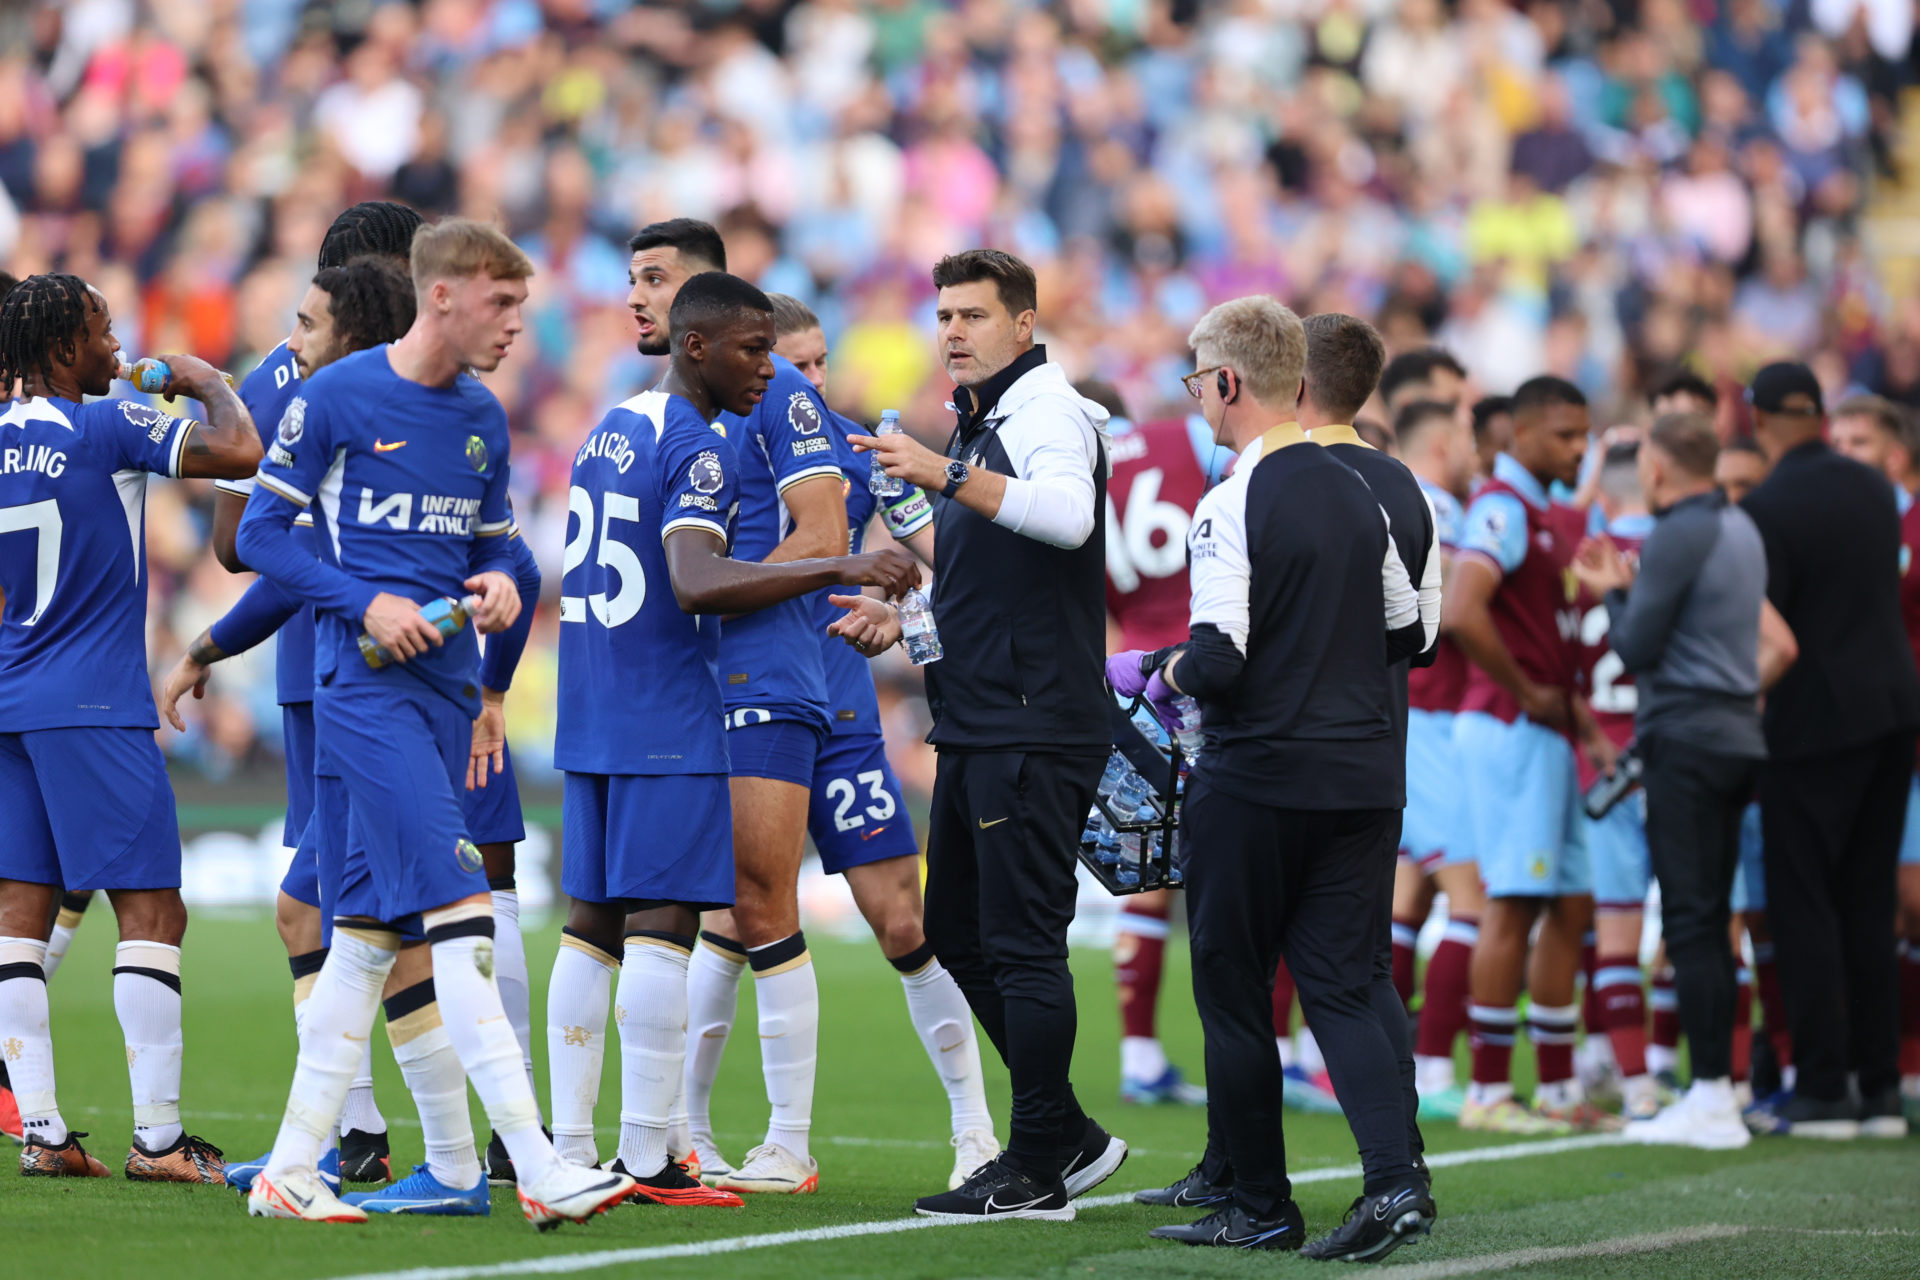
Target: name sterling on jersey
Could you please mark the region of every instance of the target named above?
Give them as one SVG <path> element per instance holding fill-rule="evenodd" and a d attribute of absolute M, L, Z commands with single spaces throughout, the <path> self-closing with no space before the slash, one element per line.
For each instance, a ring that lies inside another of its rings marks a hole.
<path fill-rule="evenodd" d="M 471 536 L 473 519 L 479 514 L 481 499 L 439 495 L 420 495 L 420 518 L 417 526 L 412 523 L 414 495 L 409 493 L 393 494 L 377 501 L 371 489 L 363 487 L 357 521 L 365 527 L 383 522 L 395 530 L 445 534 L 461 537 Z"/>
<path fill-rule="evenodd" d="M 24 449 L 10 447 L 0 451 L 0 473 L 11 474 L 26 472 L 40 472 L 52 478 L 59 478 L 66 469 L 67 457 L 65 451 L 57 451 L 46 445 L 34 444 Z"/>

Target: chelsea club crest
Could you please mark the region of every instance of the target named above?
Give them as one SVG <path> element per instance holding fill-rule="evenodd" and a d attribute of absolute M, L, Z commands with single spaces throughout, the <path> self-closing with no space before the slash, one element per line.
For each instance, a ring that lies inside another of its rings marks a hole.
<path fill-rule="evenodd" d="M 466 457 L 476 472 L 485 472 L 488 461 L 488 453 L 484 441 L 477 435 L 470 435 L 466 445 Z"/>

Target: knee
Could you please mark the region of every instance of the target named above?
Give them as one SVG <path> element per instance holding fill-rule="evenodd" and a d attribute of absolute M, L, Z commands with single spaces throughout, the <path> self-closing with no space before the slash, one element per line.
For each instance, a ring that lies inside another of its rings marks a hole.
<path fill-rule="evenodd" d="M 168 890 L 126 896 L 115 902 L 121 941 L 150 941 L 172 946 L 181 945 L 187 923 L 187 912 L 178 891 Z"/>
<path fill-rule="evenodd" d="M 890 958 L 905 956 L 920 948 L 927 939 L 917 915 L 897 912 L 874 924 L 875 935 L 884 955 Z"/>
<path fill-rule="evenodd" d="M 620 957 L 622 946 L 622 917 L 618 904 L 599 904 L 574 900 L 569 907 L 565 930 L 611 956 Z"/>

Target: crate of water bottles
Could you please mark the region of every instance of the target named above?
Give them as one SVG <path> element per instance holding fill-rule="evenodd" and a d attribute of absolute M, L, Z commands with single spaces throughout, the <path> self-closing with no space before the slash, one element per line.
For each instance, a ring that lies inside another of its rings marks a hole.
<path fill-rule="evenodd" d="M 1182 887 L 1183 877 L 1178 848 L 1179 804 L 1188 772 L 1201 747 L 1200 712 L 1191 698 L 1181 698 L 1176 705 L 1177 721 L 1170 734 L 1146 700 L 1116 701 L 1111 704 L 1114 744 L 1081 835 L 1079 855 L 1091 874 L 1112 894 L 1121 895 Z"/>

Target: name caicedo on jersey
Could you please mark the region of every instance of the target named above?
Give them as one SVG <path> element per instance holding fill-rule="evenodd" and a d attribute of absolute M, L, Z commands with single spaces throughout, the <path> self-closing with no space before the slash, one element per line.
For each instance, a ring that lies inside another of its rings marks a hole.
<path fill-rule="evenodd" d="M 630 441 L 625 435 L 609 431 L 590 437 L 577 453 L 575 461 L 576 466 L 597 457 L 607 459 L 622 476 L 631 468 L 636 456 Z"/>

